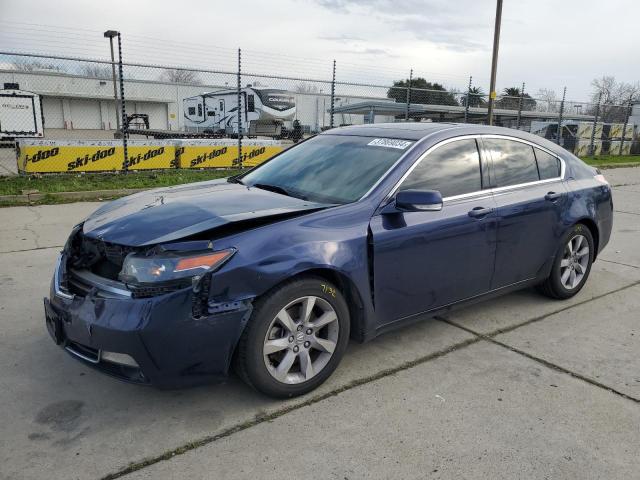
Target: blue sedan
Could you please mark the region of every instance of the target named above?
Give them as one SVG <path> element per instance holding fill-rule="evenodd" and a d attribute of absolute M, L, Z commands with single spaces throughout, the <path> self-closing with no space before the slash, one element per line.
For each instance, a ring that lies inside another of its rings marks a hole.
<path fill-rule="evenodd" d="M 311 391 L 327 379 L 337 367 L 351 338 L 361 343 L 415 320 L 533 285 L 554 299 L 566 299 L 578 293 L 588 279 L 592 263 L 608 242 L 612 227 L 612 192 L 601 173 L 553 143 L 527 133 L 495 127 L 440 123 L 371 124 L 334 129 L 298 144 L 248 172 L 232 178 L 147 191 L 107 203 L 74 228 L 58 260 L 45 308 L 46 324 L 53 339 L 73 357 L 98 370 L 124 380 L 170 388 L 224 379 L 232 369 L 253 388 L 274 397 L 291 397 Z"/>

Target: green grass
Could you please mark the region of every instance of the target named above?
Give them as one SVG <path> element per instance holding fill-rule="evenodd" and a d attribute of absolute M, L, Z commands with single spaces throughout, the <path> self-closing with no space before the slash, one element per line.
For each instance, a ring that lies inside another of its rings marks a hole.
<path fill-rule="evenodd" d="M 586 163 L 593 166 L 614 166 L 618 164 L 640 164 L 640 155 L 613 156 L 609 155 L 601 155 L 603 156 L 586 157 L 582 157 L 582 160 Z"/>
<path fill-rule="evenodd" d="M 116 174 L 76 174 L 20 176 L 0 177 L 0 195 L 17 195 L 22 194 L 24 190 L 37 190 L 41 193 L 46 193 L 124 189 L 152 188 L 221 178 L 237 174 L 239 170 L 224 169 L 219 170 L 179 170 L 148 172 L 132 172 Z"/>

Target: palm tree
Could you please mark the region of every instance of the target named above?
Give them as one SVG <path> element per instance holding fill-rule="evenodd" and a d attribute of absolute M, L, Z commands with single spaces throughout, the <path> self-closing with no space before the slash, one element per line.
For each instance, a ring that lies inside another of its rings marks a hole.
<path fill-rule="evenodd" d="M 486 96 L 481 87 L 471 87 L 468 91 L 469 103 L 469 107 L 482 107 L 486 106 L 486 100 L 482 97 Z M 467 94 L 462 96 L 461 102 L 463 106 L 466 106 L 467 100 Z"/>
<path fill-rule="evenodd" d="M 496 103 L 496 107 L 499 108 L 511 110 L 519 110 L 521 98 L 522 95 L 522 110 L 535 110 L 536 102 L 528 93 L 521 94 L 520 88 L 516 87 L 510 87 L 503 90 L 503 96 Z"/>

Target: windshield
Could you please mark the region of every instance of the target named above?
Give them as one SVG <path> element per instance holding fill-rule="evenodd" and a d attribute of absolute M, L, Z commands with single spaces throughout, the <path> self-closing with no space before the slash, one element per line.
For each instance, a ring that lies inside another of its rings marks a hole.
<path fill-rule="evenodd" d="M 411 141 L 352 136 L 320 135 L 288 150 L 242 177 L 242 181 L 245 185 L 268 189 L 322 203 L 348 203 L 356 201 L 366 193 L 400 157 L 412 145 Z"/>

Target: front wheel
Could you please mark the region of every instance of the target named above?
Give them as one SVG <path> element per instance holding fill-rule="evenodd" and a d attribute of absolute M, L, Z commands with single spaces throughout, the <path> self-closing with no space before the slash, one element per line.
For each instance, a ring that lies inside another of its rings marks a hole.
<path fill-rule="evenodd" d="M 584 224 L 576 224 L 565 238 L 557 253 L 550 275 L 538 288 L 541 293 L 554 299 L 567 299 L 578 293 L 585 284 L 590 272 L 595 253 L 593 238 L 589 229 Z"/>
<path fill-rule="evenodd" d="M 350 322 L 348 308 L 343 296 L 336 286 L 319 277 L 308 276 L 290 281 L 266 294 L 256 302 L 254 311 L 240 339 L 235 361 L 236 370 L 244 381 L 261 392 L 273 397 L 284 398 L 302 395 L 316 388 L 328 378 L 340 362 L 348 342 Z"/>

